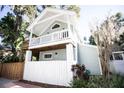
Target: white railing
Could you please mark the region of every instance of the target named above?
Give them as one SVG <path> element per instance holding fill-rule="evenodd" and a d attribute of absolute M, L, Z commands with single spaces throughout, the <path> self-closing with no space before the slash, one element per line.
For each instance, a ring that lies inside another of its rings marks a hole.
<path fill-rule="evenodd" d="M 30 41 L 29 46 L 34 46 L 43 44 L 57 41 L 67 39 L 69 36 L 68 30 L 67 29 L 65 30 L 54 32 L 50 34 L 42 36 L 36 38 L 32 38 L 31 43 Z"/>

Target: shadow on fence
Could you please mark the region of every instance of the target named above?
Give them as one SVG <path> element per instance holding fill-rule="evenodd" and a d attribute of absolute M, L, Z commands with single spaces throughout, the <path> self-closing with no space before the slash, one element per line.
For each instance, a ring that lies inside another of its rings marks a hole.
<path fill-rule="evenodd" d="M 10 79 L 15 80 L 20 80 L 24 77 L 23 76 L 24 62 L 18 62 L 14 63 L 0 63 L 0 75 L 1 77 Z"/>

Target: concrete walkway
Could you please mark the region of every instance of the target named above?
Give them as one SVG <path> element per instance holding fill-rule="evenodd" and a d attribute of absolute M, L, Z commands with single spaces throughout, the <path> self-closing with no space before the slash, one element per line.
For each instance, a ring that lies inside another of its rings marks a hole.
<path fill-rule="evenodd" d="M 39 86 L 33 85 L 24 83 L 16 80 L 11 80 L 3 78 L 0 78 L 0 88 L 42 88 Z"/>

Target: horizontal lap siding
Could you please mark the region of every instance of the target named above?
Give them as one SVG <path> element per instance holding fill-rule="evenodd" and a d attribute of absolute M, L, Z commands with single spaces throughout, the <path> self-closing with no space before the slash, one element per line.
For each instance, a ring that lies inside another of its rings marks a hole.
<path fill-rule="evenodd" d="M 23 73 L 24 63 L 20 62 L 16 63 L 3 63 L 2 66 L 3 64 L 1 71 L 1 77 L 8 78 L 9 79 L 18 80 L 22 79 L 23 75 Z"/>

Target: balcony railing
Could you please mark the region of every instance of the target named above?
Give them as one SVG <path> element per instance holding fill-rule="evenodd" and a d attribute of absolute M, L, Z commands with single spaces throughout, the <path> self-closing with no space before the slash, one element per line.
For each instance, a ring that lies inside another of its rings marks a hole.
<path fill-rule="evenodd" d="M 53 33 L 46 35 L 35 38 L 32 38 L 29 45 L 31 48 L 31 46 L 35 46 L 44 44 L 53 42 L 61 40 L 64 40 L 70 37 L 69 36 L 68 30 L 63 30 L 61 31 L 53 32 Z"/>

